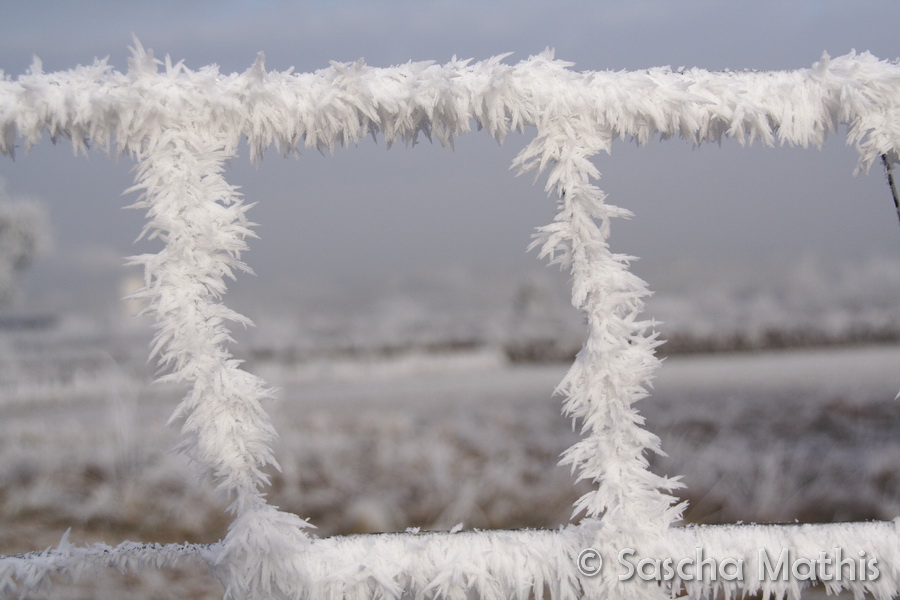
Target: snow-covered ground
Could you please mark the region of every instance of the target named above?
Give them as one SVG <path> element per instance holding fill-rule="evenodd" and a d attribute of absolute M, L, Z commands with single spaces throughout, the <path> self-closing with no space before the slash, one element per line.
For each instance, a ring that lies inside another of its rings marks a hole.
<path fill-rule="evenodd" d="M 564 364 L 510 364 L 502 350 L 482 347 L 358 357 L 298 364 L 256 358 L 250 366 L 281 391 L 270 408 L 281 437 L 276 451 L 284 471 L 274 474 L 270 502 L 311 519 L 320 534 L 423 528 L 449 528 L 460 522 L 468 528 L 552 527 L 569 520 L 571 503 L 587 488 L 573 485 L 568 470 L 555 466 L 560 453 L 577 438 L 551 393 L 567 368 Z M 900 414 L 895 396 L 900 387 L 900 345 L 870 346 L 852 348 L 669 357 L 660 371 L 652 397 L 640 403 L 649 428 L 660 435 L 669 457 L 653 459 L 657 471 L 684 476 L 688 520 L 702 522 L 885 519 L 900 515 Z M 163 426 L 183 390 L 149 384 L 151 375 L 135 347 L 121 340 L 32 335 L 6 341 L 0 399 L 0 553 L 19 552 L 52 546 L 69 526 L 75 543 L 137 539 L 148 541 L 212 541 L 222 538 L 228 522 L 223 503 L 206 483 L 197 482 L 184 458 L 170 453 L 178 433 Z M 126 582 L 136 590 L 181 577 L 185 586 L 208 590 L 192 574 L 179 573 Z"/>

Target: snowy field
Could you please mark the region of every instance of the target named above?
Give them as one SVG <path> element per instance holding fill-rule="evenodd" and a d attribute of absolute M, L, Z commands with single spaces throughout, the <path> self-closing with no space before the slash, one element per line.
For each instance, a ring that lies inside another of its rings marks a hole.
<path fill-rule="evenodd" d="M 560 453 L 577 437 L 551 394 L 567 368 L 564 364 L 512 365 L 501 351 L 487 348 L 289 364 L 258 359 L 251 368 L 281 390 L 271 408 L 281 438 L 276 451 L 284 471 L 273 474 L 270 502 L 312 520 L 320 535 L 406 529 L 448 529 L 461 522 L 467 528 L 551 527 L 568 521 L 574 499 L 587 488 L 575 488 L 568 470 L 555 466 Z M 900 387 L 900 345 L 883 345 L 836 349 L 669 357 L 661 370 L 652 397 L 640 403 L 650 429 L 660 435 L 669 457 L 653 459 L 655 471 L 684 476 L 688 520 L 699 522 L 807 522 L 894 518 L 900 511 L 900 423 L 895 396 Z M 0 401 L 0 553 L 12 553 L 54 546 L 69 526 L 73 543 L 126 540 L 204 542 L 223 538 L 228 521 L 222 503 L 207 484 L 198 483 L 184 458 L 170 453 L 178 432 L 163 427 L 183 389 L 153 385 L 139 345 L 121 340 L 33 334 L 5 339 Z M 115 586 L 125 586 L 133 597 L 153 597 L 163 588 L 189 598 L 222 593 L 217 583 L 187 570 L 123 577 L 114 574 L 94 587 L 55 588 L 53 597 L 103 597 Z"/>

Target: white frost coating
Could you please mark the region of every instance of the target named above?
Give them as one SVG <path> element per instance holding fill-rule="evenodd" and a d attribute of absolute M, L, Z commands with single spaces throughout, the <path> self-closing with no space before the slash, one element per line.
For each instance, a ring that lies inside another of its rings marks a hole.
<path fill-rule="evenodd" d="M 56 549 L 17 555 L 0 557 L 0 598 L 23 597 L 49 586 L 49 578 L 55 574 L 71 580 L 101 575 L 107 568 L 114 568 L 121 572 L 139 572 L 146 568 L 158 569 L 183 563 L 185 559 L 211 562 L 219 552 L 218 546 L 190 544 L 171 544 L 163 545 L 150 543 L 126 542 L 113 547 L 103 544 L 96 544 L 90 547 L 77 547 L 69 543 L 67 531 Z"/>
<path fill-rule="evenodd" d="M 704 548 L 704 556 L 743 560 L 743 582 L 708 578 L 691 581 L 642 581 L 635 577 L 625 583 L 618 581 L 628 570 L 617 558 L 624 547 L 616 540 L 598 540 L 594 547 L 604 559 L 598 576 L 586 577 L 577 572 L 575 558 L 581 550 L 582 526 L 573 525 L 555 531 L 541 530 L 404 533 L 338 536 L 284 549 L 278 568 L 288 568 L 298 579 L 289 581 L 291 590 L 278 589 L 284 582 L 273 583 L 269 589 L 254 596 L 225 575 L 222 581 L 236 597 L 289 597 L 327 600 L 377 598 L 392 599 L 422 597 L 505 599 L 552 598 L 561 600 L 613 597 L 624 588 L 651 596 L 677 594 L 692 598 L 733 597 L 756 593 L 766 597 L 798 599 L 811 583 L 778 576 L 778 572 L 759 575 L 760 552 L 765 551 L 774 567 L 782 550 L 789 547 L 791 562 L 820 559 L 821 553 L 833 554 L 837 546 L 844 551 L 843 557 L 859 559 L 859 550 L 879 568 L 878 578 L 862 581 L 852 577 L 822 582 L 832 594 L 846 589 L 859 599 L 865 594 L 877 600 L 890 600 L 900 587 L 900 521 L 811 525 L 739 525 L 672 528 L 664 541 L 633 546 L 636 552 L 628 561 L 634 563 L 641 558 L 695 559 L 697 548 Z M 102 545 L 85 548 L 74 548 L 64 541 L 58 549 L 0 558 L 0 595 L 24 594 L 39 589 L 51 573 L 71 578 L 99 575 L 107 566 L 135 572 L 148 567 L 172 566 L 186 559 L 202 559 L 215 569 L 227 559 L 228 542 L 211 545 L 161 545 L 127 542 L 113 548 Z M 271 565 L 262 564 L 259 572 L 266 575 Z"/>
<path fill-rule="evenodd" d="M 103 62 L 65 72 L 43 74 L 38 60 L 27 75 L 0 81 L 0 152 L 12 155 L 18 138 L 30 147 L 44 135 L 71 138 L 76 152 L 93 145 L 134 156 L 138 161 L 137 189 L 149 217 L 145 233 L 166 243 L 158 254 L 134 257 L 146 270 L 145 295 L 158 324 L 153 352 L 170 372 L 166 377 L 192 386 L 173 417 L 184 430 L 182 449 L 197 461 L 231 500 L 236 518 L 213 566 L 231 597 L 288 597 L 318 592 L 315 559 L 331 542 L 306 536 L 307 522 L 267 505 L 261 490 L 267 483 L 266 466 L 276 466 L 270 448 L 275 432 L 261 404 L 271 394 L 262 380 L 242 370 L 228 350 L 229 322 L 250 323 L 220 303 L 229 277 L 248 269 L 240 259 L 252 227 L 240 196 L 221 174 L 244 136 L 256 161 L 271 144 L 288 154 L 305 147 L 331 150 L 380 132 L 388 142 L 413 141 L 421 134 L 445 144 L 477 123 L 500 141 L 511 131 L 533 126 L 538 134 L 513 162 L 518 172 L 547 172 L 547 190 L 559 199 L 555 221 L 539 229 L 534 243 L 542 255 L 572 272 L 572 302 L 588 317 L 589 339 L 560 386 L 566 413 L 581 421 L 585 438 L 567 451 L 563 460 L 598 487 L 577 502 L 575 511 L 588 517 L 579 527 L 566 530 L 567 548 L 545 549 L 542 560 L 571 561 L 571 548 L 600 543 L 654 547 L 675 542 L 670 525 L 682 512 L 670 492 L 679 483 L 650 473 L 645 452 L 660 452 L 658 438 L 645 430 L 633 404 L 645 396 L 658 364 L 653 323 L 639 319 L 648 290 L 645 283 L 628 272 L 629 257 L 611 253 L 607 243 L 612 218 L 631 216 L 627 210 L 607 204 L 603 192 L 592 183 L 600 174 L 590 159 L 620 138 L 633 137 L 643 144 L 657 135 L 702 143 L 728 136 L 767 144 L 818 145 L 842 122 L 859 153 L 859 168 L 866 169 L 881 153 L 900 161 L 900 67 L 865 54 L 822 59 L 809 70 L 759 73 L 713 73 L 698 69 L 678 73 L 662 67 L 639 72 L 575 72 L 548 52 L 509 66 L 499 56 L 482 62 L 414 63 L 383 69 L 340 63 L 314 73 L 266 72 L 261 56 L 246 73 L 222 75 L 215 66 L 193 71 L 167 60 L 163 64 L 137 44 L 126 74 L 116 72 Z M 659 588 L 594 579 L 582 590 L 589 596 L 647 597 L 663 593 Z M 475 544 L 449 566 L 461 571 L 433 589 L 456 597 L 455 585 L 470 580 L 462 565 L 501 533 L 459 537 Z M 507 596 L 516 582 L 475 584 L 485 599 Z M 410 575 L 423 567 L 407 547 Z M 370 596 L 368 587 L 340 588 L 346 594 Z M 578 593 L 561 583 L 554 598 Z M 398 596 L 387 579 L 385 597 Z"/>

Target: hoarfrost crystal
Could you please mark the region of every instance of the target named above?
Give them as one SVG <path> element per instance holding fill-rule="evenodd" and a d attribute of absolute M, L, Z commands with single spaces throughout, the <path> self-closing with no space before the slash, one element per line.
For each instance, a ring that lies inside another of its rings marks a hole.
<path fill-rule="evenodd" d="M 893 565 L 877 583 L 842 584 L 856 594 L 868 592 L 883 600 L 897 593 L 900 553 L 895 523 L 808 528 L 671 528 L 683 509 L 670 493 L 680 484 L 649 471 L 647 453 L 661 452 L 658 438 L 644 429 L 634 403 L 645 397 L 657 366 L 654 324 L 640 318 L 648 286 L 628 271 L 630 257 L 612 252 L 607 242 L 613 220 L 631 213 L 609 203 L 595 183 L 600 174 L 591 159 L 622 138 L 681 137 L 695 144 L 729 138 L 766 144 L 821 145 L 828 134 L 844 123 L 864 171 L 881 155 L 900 160 L 900 67 L 864 53 L 821 59 L 809 69 L 759 74 L 657 68 L 636 72 L 576 72 L 548 51 L 510 66 L 497 57 L 483 61 L 419 62 L 381 69 L 358 62 L 301 74 L 266 71 L 262 54 L 246 73 L 223 75 L 215 66 L 193 71 L 181 64 L 157 60 L 136 41 L 127 74 L 113 71 L 104 61 L 64 72 L 43 73 L 39 60 L 25 76 L 0 81 L 0 152 L 12 155 L 19 139 L 29 147 L 43 136 L 69 138 L 78 153 L 92 146 L 133 156 L 138 164 L 135 190 L 149 220 L 143 233 L 165 243 L 160 253 L 132 258 L 145 269 L 144 297 L 157 324 L 152 353 L 169 372 L 163 378 L 187 383 L 191 389 L 172 417 L 183 429 L 183 449 L 230 499 L 235 519 L 224 541 L 209 547 L 72 549 L 64 543 L 57 551 L 1 559 L 0 592 L 36 588 L 53 572 L 76 575 L 107 565 L 169 563 L 181 555 L 199 556 L 210 564 L 231 598 L 308 597 L 400 597 L 408 594 L 494 599 L 551 593 L 553 598 L 661 598 L 670 592 L 654 584 L 577 576 L 574 559 L 584 547 L 665 549 L 671 556 L 690 555 L 697 542 L 744 556 L 778 534 L 801 553 L 815 552 L 811 540 L 871 541 L 883 562 Z M 243 370 L 228 349 L 229 322 L 249 326 L 249 320 L 222 305 L 228 279 L 248 269 L 240 258 L 253 234 L 245 202 L 221 174 L 245 137 L 255 161 L 271 146 L 296 155 L 306 148 L 333 150 L 379 133 L 389 142 L 413 143 L 422 135 L 446 145 L 476 125 L 501 141 L 512 131 L 534 126 L 538 133 L 514 161 L 515 170 L 546 175 L 546 191 L 558 201 L 556 218 L 536 232 L 533 247 L 572 274 L 572 303 L 587 316 L 589 339 L 559 387 L 566 414 L 580 422 L 584 438 L 568 450 L 562 460 L 596 487 L 575 504 L 582 523 L 554 532 L 470 532 L 319 539 L 307 534 L 308 522 L 265 503 L 266 469 L 277 467 L 270 447 L 276 433 L 262 405 L 272 393 L 261 379 Z M 679 582 L 692 598 L 716 593 L 800 594 L 792 582 L 766 582 L 760 586 Z"/>

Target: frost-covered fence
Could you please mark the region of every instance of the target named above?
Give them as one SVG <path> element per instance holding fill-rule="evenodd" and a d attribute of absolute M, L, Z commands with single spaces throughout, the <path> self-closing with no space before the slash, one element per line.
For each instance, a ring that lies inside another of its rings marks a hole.
<path fill-rule="evenodd" d="M 229 499 L 234 519 L 224 540 L 212 546 L 140 546 L 72 548 L 0 559 L 0 589 L 7 593 L 32 589 L 54 572 L 77 576 L 109 564 L 123 568 L 168 564 L 192 556 L 206 561 L 232 598 L 506 597 L 662 597 L 682 588 L 693 596 L 758 592 L 797 596 L 809 578 L 886 600 L 900 591 L 900 539 L 896 523 L 802 526 L 672 527 L 684 510 L 670 493 L 680 483 L 651 473 L 646 454 L 660 451 L 658 438 L 644 429 L 634 403 L 644 398 L 658 364 L 653 322 L 640 318 L 648 287 L 628 270 L 629 257 L 613 253 L 607 242 L 612 220 L 631 213 L 605 201 L 591 157 L 611 150 L 613 140 L 679 136 L 696 144 L 728 137 L 765 144 L 818 145 L 842 123 L 858 151 L 861 170 L 883 155 L 889 164 L 900 161 L 900 67 L 865 54 L 821 59 L 810 70 L 728 73 L 660 68 L 637 72 L 575 72 L 548 52 L 509 66 L 499 57 L 480 62 L 414 63 L 383 69 L 345 63 L 307 74 L 266 71 L 262 57 L 245 73 L 225 75 L 212 66 L 193 72 L 180 63 L 160 62 L 137 43 L 126 73 L 115 72 L 104 62 L 46 75 L 37 61 L 28 74 L 0 81 L 0 151 L 12 155 L 20 139 L 27 148 L 48 135 L 71 140 L 77 152 L 98 148 L 134 156 L 138 164 L 135 187 L 148 218 L 145 234 L 163 241 L 161 252 L 132 259 L 145 268 L 144 296 L 157 323 L 152 353 L 168 371 L 164 379 L 188 383 L 190 390 L 172 418 L 184 432 L 181 447 Z M 319 539 L 309 532 L 310 523 L 266 503 L 267 468 L 276 467 L 270 446 L 276 433 L 262 405 L 271 392 L 261 379 L 241 369 L 229 350 L 229 324 L 248 321 L 222 304 L 227 280 L 247 268 L 240 257 L 253 233 L 242 198 L 221 174 L 245 138 L 256 161 L 273 145 L 286 154 L 305 148 L 334 149 L 379 133 L 390 143 L 426 136 L 445 145 L 478 125 L 500 141 L 511 132 L 533 126 L 538 133 L 513 162 L 518 172 L 546 173 L 546 189 L 558 202 L 554 222 L 538 229 L 533 246 L 572 274 L 572 302 L 588 318 L 589 338 L 559 388 L 565 413 L 581 423 L 583 438 L 565 453 L 563 462 L 596 487 L 575 504 L 580 521 L 556 531 L 413 533 Z M 635 556 L 690 560 L 698 547 L 721 565 L 743 565 L 742 577 L 693 577 L 681 570 L 669 578 L 658 562 L 658 581 L 620 577 L 616 567 L 628 547 Z M 757 577 L 763 552 L 777 563 L 782 549 L 803 568 L 786 576 Z M 830 579 L 820 560 L 841 564 L 840 548 L 854 574 Z"/>

